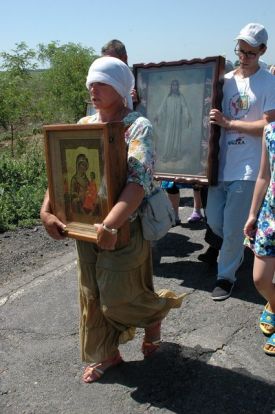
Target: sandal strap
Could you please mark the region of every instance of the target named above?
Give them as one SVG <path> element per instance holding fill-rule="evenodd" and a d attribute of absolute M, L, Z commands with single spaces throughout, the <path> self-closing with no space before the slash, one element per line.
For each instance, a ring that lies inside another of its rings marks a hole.
<path fill-rule="evenodd" d="M 159 346 L 161 344 L 161 340 L 159 338 L 159 340 L 148 342 L 144 341 L 143 344 L 144 346 L 148 346 L 148 347 L 153 345 L 155 346 Z"/>
<path fill-rule="evenodd" d="M 148 357 L 152 355 L 154 352 L 160 348 L 161 340 L 155 340 L 157 341 L 147 342 L 143 341 L 141 350 L 144 355 L 144 357 Z"/>
<path fill-rule="evenodd" d="M 99 378 L 103 375 L 105 371 L 95 366 L 90 366 L 86 367 L 89 369 L 90 367 L 91 369 L 90 375 L 92 375 L 94 372 L 98 377 Z"/>
<path fill-rule="evenodd" d="M 260 318 L 260 323 L 264 323 L 269 325 L 273 327 L 275 327 L 275 313 L 273 313 L 268 310 L 267 309 L 267 304 Z"/>
<path fill-rule="evenodd" d="M 97 367 L 94 367 L 92 371 L 93 372 L 94 371 L 101 376 L 103 375 L 105 371 Z"/>
<path fill-rule="evenodd" d="M 96 381 L 100 379 L 104 373 L 105 372 L 96 367 L 96 364 L 91 364 L 87 366 L 85 370 L 84 375 L 87 374 L 87 378 L 85 379 L 83 377 L 84 382 L 88 383 Z M 93 376 L 96 378 L 93 380 L 89 380 L 88 378 L 91 378 Z"/>
<path fill-rule="evenodd" d="M 268 339 L 266 342 L 266 345 L 271 345 L 275 347 L 275 333 L 273 333 Z M 274 352 L 275 354 L 275 351 Z"/>
<path fill-rule="evenodd" d="M 263 348 L 264 352 L 269 355 L 274 356 L 275 354 L 275 349 L 274 350 L 270 350 L 270 349 L 265 347 L 270 346 L 271 346 L 275 348 L 275 337 L 275 333 L 271 335 L 268 339 Z"/>
<path fill-rule="evenodd" d="M 118 353 L 115 357 L 111 358 L 108 359 L 102 362 L 89 364 L 86 368 L 84 372 L 84 377 L 88 370 L 90 370 L 89 374 L 88 372 L 88 377 L 92 377 L 94 375 L 96 376 L 96 380 L 100 379 L 107 369 L 114 367 L 119 364 L 123 361 L 120 354 Z M 104 369 L 100 369 L 100 365 L 105 363 L 107 362 L 111 364 Z M 94 380 L 89 381 L 84 379 L 84 382 L 93 382 Z"/>

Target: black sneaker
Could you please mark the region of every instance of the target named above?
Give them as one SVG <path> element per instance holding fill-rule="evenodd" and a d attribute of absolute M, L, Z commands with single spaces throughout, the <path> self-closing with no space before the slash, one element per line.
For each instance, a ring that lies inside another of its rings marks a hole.
<path fill-rule="evenodd" d="M 211 296 L 214 301 L 219 301 L 227 299 L 231 295 L 234 285 L 235 284 L 231 282 L 228 280 L 224 279 L 220 279 L 218 280 L 217 280 L 216 284 Z"/>
<path fill-rule="evenodd" d="M 201 254 L 198 256 L 198 260 L 206 263 L 210 265 L 216 265 L 217 263 L 217 259 L 220 251 L 210 246 L 209 247 L 206 252 Z"/>

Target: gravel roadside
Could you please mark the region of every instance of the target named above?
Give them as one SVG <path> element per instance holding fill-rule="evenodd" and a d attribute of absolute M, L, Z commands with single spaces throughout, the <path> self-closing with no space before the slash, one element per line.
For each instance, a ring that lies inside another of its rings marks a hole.
<path fill-rule="evenodd" d="M 74 240 L 70 239 L 67 239 L 63 241 L 56 241 L 50 238 L 42 225 L 38 225 L 29 229 L 18 228 L 14 231 L 9 231 L 4 233 L 0 233 L 0 287 L 14 280 L 29 271 L 34 270 L 50 262 L 50 261 L 66 252 L 74 251 Z"/>

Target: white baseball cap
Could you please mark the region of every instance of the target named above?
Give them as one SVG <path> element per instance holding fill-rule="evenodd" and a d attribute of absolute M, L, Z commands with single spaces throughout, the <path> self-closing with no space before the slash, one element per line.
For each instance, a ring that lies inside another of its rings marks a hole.
<path fill-rule="evenodd" d="M 262 44 L 266 45 L 267 44 L 268 36 L 267 32 L 263 25 L 262 25 L 258 23 L 250 23 L 245 26 L 245 27 L 241 29 L 240 33 L 236 38 L 235 40 L 242 40 L 246 42 L 251 46 L 253 47 L 257 47 L 261 45 Z"/>

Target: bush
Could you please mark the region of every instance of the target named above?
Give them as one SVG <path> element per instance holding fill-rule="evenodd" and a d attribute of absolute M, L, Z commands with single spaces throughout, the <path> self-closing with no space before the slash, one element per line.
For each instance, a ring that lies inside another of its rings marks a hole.
<path fill-rule="evenodd" d="M 13 158 L 6 153 L 0 155 L 0 233 L 18 226 L 23 227 L 30 226 L 36 223 L 39 218 L 39 213 L 44 194 L 47 186 L 44 155 L 41 147 L 38 142 L 32 141 L 27 145 L 26 152 Z"/>

